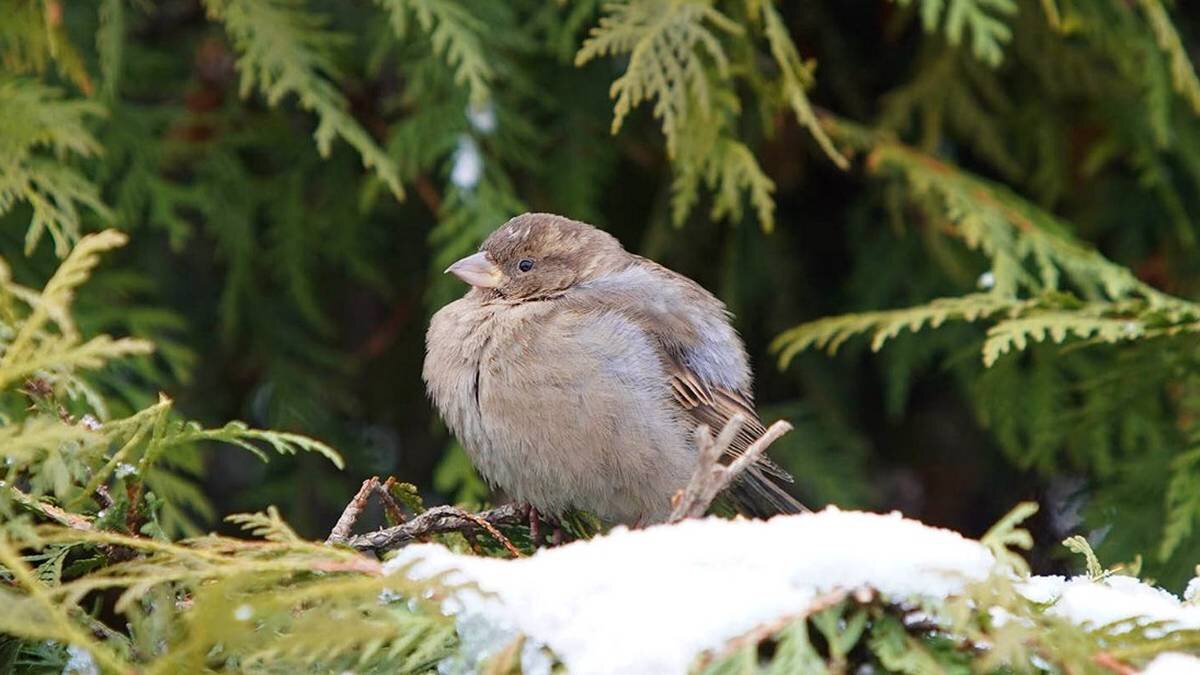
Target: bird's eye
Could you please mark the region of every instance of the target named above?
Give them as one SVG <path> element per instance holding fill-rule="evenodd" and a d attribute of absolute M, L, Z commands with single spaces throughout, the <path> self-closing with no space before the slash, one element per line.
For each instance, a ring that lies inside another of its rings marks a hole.
<path fill-rule="evenodd" d="M 522 259 L 518 264 L 518 269 L 522 272 L 528 272 L 533 268 L 534 264 L 533 260 L 527 259 Z"/>

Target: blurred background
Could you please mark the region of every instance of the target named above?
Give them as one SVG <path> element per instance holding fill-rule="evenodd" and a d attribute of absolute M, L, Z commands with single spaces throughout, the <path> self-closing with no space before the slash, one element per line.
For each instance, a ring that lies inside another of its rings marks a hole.
<path fill-rule="evenodd" d="M 860 157 L 839 168 L 777 81 L 793 66 L 817 111 L 879 130 L 951 165 L 999 183 L 1062 220 L 1065 231 L 1164 291 L 1194 298 L 1200 266 L 1200 88 L 1193 72 L 1200 19 L 1193 8 L 1150 0 L 964 0 L 952 3 L 880 0 L 780 2 L 772 14 L 797 48 L 796 62 L 774 59 L 762 1 L 655 1 L 607 6 L 592 0 L 292 1 L 0 0 L 0 82 L 15 107 L 32 80 L 73 102 L 97 146 L 54 154 L 95 186 L 98 206 L 79 200 L 79 230 L 115 226 L 132 237 L 80 292 L 77 311 L 82 329 L 146 337 L 160 346 L 154 357 L 114 368 L 115 413 L 142 408 L 162 390 L 190 417 L 214 425 L 230 419 L 312 435 L 340 449 L 348 463 L 342 472 L 318 457 L 282 457 L 265 464 L 243 453 L 213 447 L 196 471 L 188 528 L 221 529 L 220 515 L 276 504 L 303 535 L 323 538 L 364 477 L 388 474 L 417 485 L 427 502 L 485 503 L 490 496 L 427 402 L 420 377 L 427 317 L 466 289 L 440 272 L 513 214 L 546 210 L 593 223 L 615 234 L 627 247 L 695 279 L 727 302 L 751 355 L 763 419 L 789 419 L 797 429 L 774 446 L 773 455 L 797 477 L 796 495 L 813 507 L 891 509 L 977 537 L 1020 500 L 1037 500 L 1035 571 L 1063 569 L 1060 539 L 1087 534 L 1108 564 L 1144 555 L 1152 573 L 1171 583 L 1189 577 L 1200 546 L 1187 528 L 1182 546 L 1160 557 L 1168 479 L 1193 444 L 1188 415 L 1195 348 L 1038 345 L 985 369 L 978 354 L 987 326 L 957 325 L 902 336 L 876 354 L 860 339 L 835 354 L 804 353 L 782 369 L 771 341 L 788 328 L 825 316 L 914 305 L 987 287 L 988 259 L 906 202 L 902 186 L 865 171 Z M 577 59 L 591 29 L 614 21 L 634 32 L 694 9 L 723 46 L 727 65 L 702 43 L 681 36 L 679 50 L 695 49 L 713 82 L 713 125 L 752 153 L 741 179 L 708 178 L 702 160 L 668 143 L 651 101 L 624 111 L 616 134 L 611 86 L 637 64 L 620 42 Z M 37 288 L 58 264 L 53 227 L 28 247 L 32 206 L 0 199 L 0 251 L 18 280 Z M 1133 417 L 1104 442 L 1082 438 L 1094 415 Z M 1129 394 L 1163 401 L 1151 410 L 1120 398 Z M 1087 403 L 1098 388 L 1110 394 L 1102 410 Z"/>

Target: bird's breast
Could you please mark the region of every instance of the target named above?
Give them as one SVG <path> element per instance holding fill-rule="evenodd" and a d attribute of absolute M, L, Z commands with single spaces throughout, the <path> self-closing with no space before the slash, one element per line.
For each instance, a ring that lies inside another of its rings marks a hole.
<path fill-rule="evenodd" d="M 489 308 L 447 308 L 449 316 L 435 315 L 430 328 L 426 377 L 432 397 L 481 474 L 518 501 L 529 502 L 545 512 L 559 513 L 571 507 L 587 509 L 611 521 L 658 520 L 666 514 L 671 495 L 685 483 L 695 462 L 688 435 L 671 397 L 668 379 L 653 339 L 634 323 L 620 314 L 567 311 L 548 302 Z"/>
<path fill-rule="evenodd" d="M 581 313 L 563 310 L 539 311 L 534 308 L 495 324 L 481 360 L 479 396 L 482 424 L 494 451 L 492 457 L 480 457 L 480 470 L 488 470 L 519 499 L 548 505 L 552 512 L 573 506 L 587 509 L 615 522 L 654 518 L 669 507 L 670 495 L 685 482 L 693 464 L 686 431 L 682 430 L 657 348 L 651 339 L 636 323 L 617 313 Z"/>

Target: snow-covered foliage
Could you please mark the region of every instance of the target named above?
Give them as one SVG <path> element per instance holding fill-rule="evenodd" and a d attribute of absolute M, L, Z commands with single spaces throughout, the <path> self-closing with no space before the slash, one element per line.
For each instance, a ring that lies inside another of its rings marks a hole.
<path fill-rule="evenodd" d="M 1183 602 L 1180 598 L 1165 590 L 1151 586 L 1133 577 L 1115 575 L 1099 580 L 1093 580 L 1085 576 L 1068 579 L 1056 576 L 1033 577 L 1019 586 L 1019 590 L 1032 601 L 1049 604 L 1049 612 L 1085 626 L 1097 627 L 1137 618 L 1146 623 L 1161 623 L 1166 628 L 1200 628 L 1200 606 Z"/>
<path fill-rule="evenodd" d="M 1161 635 L 1176 627 L 1200 627 L 1200 608 L 1129 576 L 1109 575 L 1098 578 L 1031 577 L 1017 582 L 1014 569 L 999 563 L 988 546 L 948 530 L 931 527 L 897 514 L 846 512 L 830 508 L 819 513 L 777 517 L 768 521 L 707 519 L 635 530 L 619 528 L 608 535 L 540 551 L 529 558 L 505 560 L 462 555 L 436 544 L 411 546 L 387 563 L 387 569 L 406 569 L 409 576 L 466 583 L 443 602 L 443 610 L 457 617 L 462 649 L 442 666 L 443 672 L 471 672 L 512 646 L 524 672 L 548 672 L 555 659 L 573 673 L 686 673 L 721 656 L 753 635 L 760 641 L 800 618 L 811 617 L 842 602 L 899 608 L 906 624 L 926 622 L 946 628 L 954 619 L 942 610 L 950 599 L 966 598 L 978 608 L 977 589 L 1007 583 L 1032 611 L 1051 621 L 1062 619 L 1083 633 L 1138 616 L 1154 622 Z M 1013 628 L 1032 627 L 1029 618 L 1012 615 L 1011 608 L 997 610 Z M 1161 657 L 1154 667 L 1173 673 L 1184 657 Z M 873 647 L 884 641 L 879 635 L 869 638 Z"/>

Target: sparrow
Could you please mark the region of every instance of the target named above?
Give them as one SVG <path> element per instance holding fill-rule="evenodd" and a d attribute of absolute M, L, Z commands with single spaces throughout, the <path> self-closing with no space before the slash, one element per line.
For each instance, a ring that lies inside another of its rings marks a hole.
<path fill-rule="evenodd" d="M 765 431 L 754 409 L 748 356 L 723 303 L 694 281 L 641 256 L 627 252 L 613 236 L 590 225 L 553 214 L 527 213 L 511 219 L 485 239 L 479 251 L 454 263 L 446 270 L 471 286 L 465 295 L 434 314 L 427 332 L 423 377 L 429 396 L 481 475 L 516 500 L 553 517 L 577 508 L 611 523 L 647 524 L 665 521 L 672 509 L 672 496 L 685 487 L 697 466 L 696 427 L 702 424 L 717 432 L 737 412 L 748 420 L 729 450 L 738 455 Z M 764 458 L 741 475 L 727 492 L 739 512 L 758 517 L 806 510 L 777 483 L 793 480 L 783 469 Z"/>

